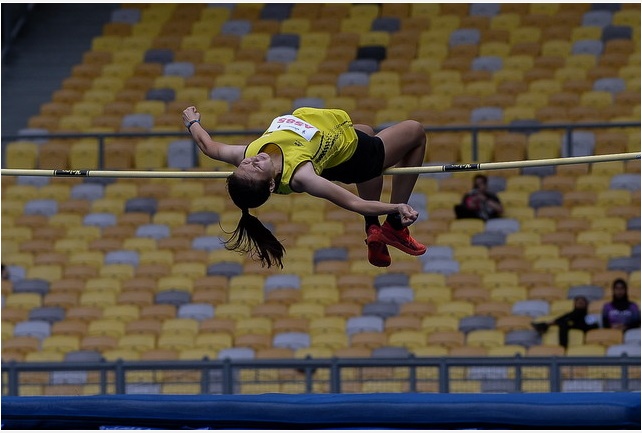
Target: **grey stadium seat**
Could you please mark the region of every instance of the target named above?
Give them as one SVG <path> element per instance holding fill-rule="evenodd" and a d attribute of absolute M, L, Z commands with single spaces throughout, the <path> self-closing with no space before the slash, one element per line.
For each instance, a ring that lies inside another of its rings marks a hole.
<path fill-rule="evenodd" d="M 157 199 L 152 197 L 135 197 L 128 199 L 125 203 L 125 212 L 140 212 L 150 214 L 150 215 L 156 213 L 157 209 Z"/>
<path fill-rule="evenodd" d="M 404 273 L 391 273 L 387 274 L 380 274 L 375 277 L 373 282 L 375 289 L 379 290 L 385 287 L 394 286 L 407 286 L 409 283 L 409 276 Z"/>
<path fill-rule="evenodd" d="M 366 332 L 383 332 L 384 326 L 384 320 L 382 317 L 373 315 L 362 315 L 364 316 L 351 317 L 347 320 L 346 325 L 346 331 L 349 336 L 359 333 Z"/>
<path fill-rule="evenodd" d="M 310 347 L 310 335 L 306 333 L 302 332 L 285 332 L 274 335 L 272 345 L 273 343 L 273 347 L 282 348 L 289 348 L 295 350 L 301 348 L 305 348 Z"/>

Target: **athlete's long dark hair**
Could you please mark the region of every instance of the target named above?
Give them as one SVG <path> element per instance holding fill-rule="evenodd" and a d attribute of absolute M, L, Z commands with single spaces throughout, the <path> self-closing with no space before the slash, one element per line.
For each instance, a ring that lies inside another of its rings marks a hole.
<path fill-rule="evenodd" d="M 249 213 L 249 209 L 258 207 L 267 201 L 271 194 L 269 181 L 263 182 L 245 178 L 232 174 L 227 179 L 227 190 L 234 204 L 241 209 L 242 213 L 237 226 L 232 235 L 225 243 L 226 249 L 250 254 L 254 258 L 258 258 L 261 262 L 262 266 L 270 268 L 273 264 L 283 268 L 282 259 L 286 250 L 267 227 L 263 225 L 258 218 Z"/>

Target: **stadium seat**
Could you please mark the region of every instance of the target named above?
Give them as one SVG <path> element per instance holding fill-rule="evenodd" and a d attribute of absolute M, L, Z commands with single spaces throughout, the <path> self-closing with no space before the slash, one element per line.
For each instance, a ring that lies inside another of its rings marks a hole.
<path fill-rule="evenodd" d="M 504 345 L 504 335 L 503 331 L 498 330 L 494 329 L 477 329 L 469 332 L 466 336 L 466 345 L 468 346 L 490 348 L 494 347 L 498 347 Z"/>
<path fill-rule="evenodd" d="M 623 343 L 626 344 L 633 344 L 640 343 L 640 328 L 632 328 L 625 331 L 624 330 L 623 339 Z"/>
<path fill-rule="evenodd" d="M 547 301 L 539 300 L 524 300 L 522 301 L 518 301 L 513 304 L 512 310 L 512 314 L 517 315 L 524 315 L 536 318 L 540 316 L 545 316 L 549 314 L 550 310 L 550 306 Z"/>

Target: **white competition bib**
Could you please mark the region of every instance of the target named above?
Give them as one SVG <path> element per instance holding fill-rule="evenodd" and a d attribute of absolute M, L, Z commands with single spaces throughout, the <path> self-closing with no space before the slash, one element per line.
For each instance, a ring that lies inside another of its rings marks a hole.
<path fill-rule="evenodd" d="M 267 131 L 268 132 L 272 132 L 278 130 L 289 130 L 296 133 L 308 141 L 310 141 L 318 131 L 318 128 L 294 116 L 290 115 L 284 115 L 274 119 Z"/>

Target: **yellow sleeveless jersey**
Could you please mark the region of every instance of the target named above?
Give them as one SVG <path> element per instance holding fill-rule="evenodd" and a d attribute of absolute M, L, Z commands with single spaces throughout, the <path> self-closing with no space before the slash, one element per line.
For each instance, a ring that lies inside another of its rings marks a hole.
<path fill-rule="evenodd" d="M 356 148 L 357 136 L 350 118 L 345 111 L 338 109 L 320 109 L 304 107 L 294 111 L 291 116 L 281 116 L 275 119 L 270 127 L 262 136 L 248 145 L 245 150 L 245 157 L 255 156 L 263 150 L 269 143 L 279 147 L 283 156 L 283 169 L 280 183 L 277 187 L 275 192 L 281 194 L 288 194 L 293 192 L 290 186 L 291 179 L 297 167 L 306 162 L 311 162 L 316 173 L 320 174 L 324 169 L 333 167 L 350 159 Z"/>

